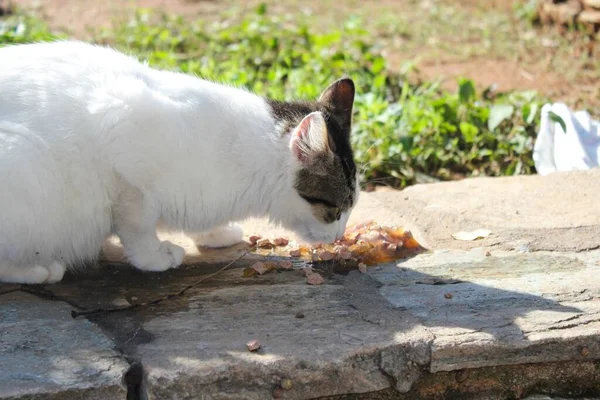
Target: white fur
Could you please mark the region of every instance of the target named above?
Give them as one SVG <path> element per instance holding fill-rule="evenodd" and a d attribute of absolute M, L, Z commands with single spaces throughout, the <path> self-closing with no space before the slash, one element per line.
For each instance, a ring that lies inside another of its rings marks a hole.
<path fill-rule="evenodd" d="M 129 261 L 138 269 L 159 271 L 178 266 L 183 258 L 183 249 L 168 242 L 160 242 L 156 235 L 157 222 L 205 240 L 205 244 L 223 246 L 241 239 L 241 232 L 222 230 L 232 221 L 265 216 L 315 241 L 332 241 L 344 231 L 347 215 L 335 224 L 320 223 L 292 186 L 298 162 L 289 147 L 289 139 L 279 135 L 267 104 L 263 99 L 248 92 L 172 72 L 158 71 L 116 51 L 79 42 L 65 41 L 49 44 L 17 45 L 0 49 L 0 281 L 35 283 L 60 281 L 65 268 L 95 259 L 106 236 L 115 232 L 120 238 Z M 223 234 L 207 241 L 213 228 Z"/>
<path fill-rule="evenodd" d="M 195 235 L 193 238 L 198 245 L 207 247 L 218 248 L 231 246 L 242 241 L 243 239 L 243 231 L 240 225 L 235 223 L 231 223 L 225 226 L 214 228 L 212 231 Z"/>

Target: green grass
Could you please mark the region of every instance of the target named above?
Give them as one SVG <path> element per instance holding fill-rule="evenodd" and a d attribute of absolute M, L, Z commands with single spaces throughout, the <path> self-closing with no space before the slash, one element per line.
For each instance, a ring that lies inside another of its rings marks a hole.
<path fill-rule="evenodd" d="M 95 41 L 110 44 L 149 61 L 151 65 L 164 69 L 179 70 L 206 78 L 246 87 L 260 94 L 279 99 L 314 98 L 332 81 L 344 75 L 352 77 L 358 85 L 352 139 L 364 181 L 403 186 L 430 179 L 448 179 L 476 175 L 492 176 L 533 173 L 532 149 L 542 100 L 533 92 L 501 94 L 490 91 L 478 93 L 472 80 L 462 79 L 455 93 L 442 91 L 436 82 L 412 84 L 400 73 L 390 72 L 387 61 L 373 42 L 371 33 L 363 28 L 364 22 L 357 18 L 349 18 L 342 28 L 323 32 L 314 31 L 308 23 L 269 14 L 263 5 L 254 13 L 235 23 L 225 19 L 217 23 L 184 22 L 182 18 L 141 11 L 128 23 L 98 32 Z M 19 15 L 0 24 L 0 44 L 56 39 L 41 21 Z"/>

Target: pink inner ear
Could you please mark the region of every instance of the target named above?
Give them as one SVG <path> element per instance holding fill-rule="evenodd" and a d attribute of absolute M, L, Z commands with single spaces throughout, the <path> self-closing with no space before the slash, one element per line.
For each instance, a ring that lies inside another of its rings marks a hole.
<path fill-rule="evenodd" d="M 306 138 L 309 132 L 312 115 L 304 118 L 295 130 L 292 135 L 291 146 L 294 153 L 298 160 L 302 162 L 306 162 L 308 158 L 307 154 L 302 150 L 308 148 L 308 146 Z"/>
<path fill-rule="evenodd" d="M 300 143 L 301 139 L 298 137 L 302 136 L 299 134 L 295 134 L 295 136 L 292 140 L 292 144 L 291 142 L 293 152 L 296 157 L 299 161 L 303 163 L 306 162 L 307 158 L 306 154 L 301 150 L 301 146 Z"/>

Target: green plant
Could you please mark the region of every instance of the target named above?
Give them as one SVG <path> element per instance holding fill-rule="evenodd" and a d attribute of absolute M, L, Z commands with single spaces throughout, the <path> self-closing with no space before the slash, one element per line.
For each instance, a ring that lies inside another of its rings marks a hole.
<path fill-rule="evenodd" d="M 387 63 L 358 18 L 350 18 L 341 29 L 322 33 L 315 33 L 309 24 L 286 18 L 270 16 L 263 4 L 256 13 L 239 20 L 224 19 L 216 23 L 186 22 L 181 18 L 140 10 L 130 22 L 99 32 L 96 41 L 110 44 L 144 59 L 156 67 L 177 70 L 226 83 L 243 86 L 260 94 L 278 99 L 315 98 L 327 84 L 344 75 L 352 77 L 357 85 L 353 140 L 357 160 L 361 167 L 364 181 L 384 182 L 397 186 L 413 184 L 423 178 L 450 179 L 474 175 L 501 175 L 533 173 L 532 149 L 542 100 L 533 92 L 497 94 L 489 90 L 479 94 L 471 80 L 461 79 L 455 94 L 440 90 L 436 82 L 412 84 L 400 74 L 389 70 Z M 0 36 L 0 43 L 53 39 L 51 35 L 35 21 L 28 19 L 35 29 L 23 28 L 30 35 Z"/>
<path fill-rule="evenodd" d="M 538 1 L 536 0 L 524 0 L 513 3 L 513 9 L 516 17 L 527 22 L 532 23 L 536 22 L 538 17 L 537 11 Z"/>
<path fill-rule="evenodd" d="M 0 19 L 0 46 L 11 44 L 23 43 L 54 40 L 60 37 L 51 33 L 46 24 L 39 20 L 30 16 L 19 14 L 21 15 L 12 16 L 8 17 L 4 20 Z"/>

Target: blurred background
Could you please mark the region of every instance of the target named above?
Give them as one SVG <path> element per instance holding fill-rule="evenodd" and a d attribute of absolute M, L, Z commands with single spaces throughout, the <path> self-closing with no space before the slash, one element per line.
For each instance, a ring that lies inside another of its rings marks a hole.
<path fill-rule="evenodd" d="M 548 102 L 564 102 L 575 109 L 586 109 L 596 118 L 600 113 L 600 0 L 361 0 L 281 0 L 277 1 L 179 0 L 92 1 L 88 0 L 0 0 L 0 45 L 63 38 L 73 38 L 112 45 L 164 69 L 180 70 L 214 80 L 246 87 L 262 95 L 280 99 L 313 98 L 332 81 L 344 75 L 352 77 L 358 85 L 352 138 L 366 190 L 378 185 L 401 187 L 416 183 L 486 175 L 492 176 L 536 173 L 532 152 L 539 124 L 541 106 Z"/>

